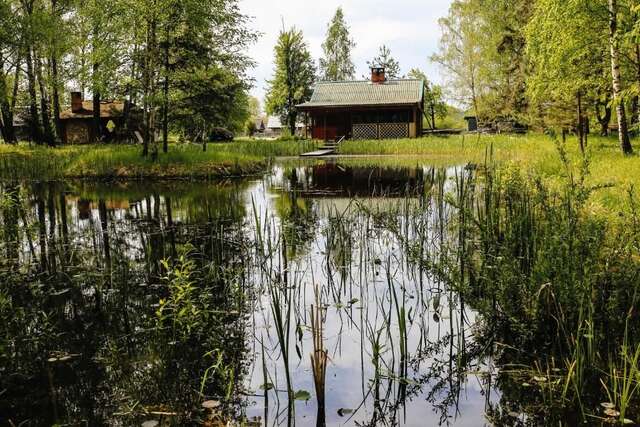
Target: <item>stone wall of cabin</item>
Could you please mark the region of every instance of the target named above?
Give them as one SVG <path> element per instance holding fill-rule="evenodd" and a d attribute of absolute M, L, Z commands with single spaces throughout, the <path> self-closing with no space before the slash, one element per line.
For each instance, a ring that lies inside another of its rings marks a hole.
<path fill-rule="evenodd" d="M 65 143 L 70 144 L 88 144 L 91 140 L 91 122 L 88 120 L 81 120 L 66 120 L 64 123 L 65 139 Z"/>

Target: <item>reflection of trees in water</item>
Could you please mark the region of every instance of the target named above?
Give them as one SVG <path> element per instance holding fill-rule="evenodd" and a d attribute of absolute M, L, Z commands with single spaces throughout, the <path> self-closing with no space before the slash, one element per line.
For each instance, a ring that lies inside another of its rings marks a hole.
<path fill-rule="evenodd" d="M 201 402 L 206 398 L 223 399 L 237 387 L 244 375 L 243 264 L 241 253 L 244 237 L 241 230 L 244 213 L 233 189 L 212 191 L 166 197 L 159 191 L 126 206 L 122 197 L 96 197 L 86 192 L 79 200 L 64 185 L 42 185 L 30 187 L 2 186 L 0 249 L 0 341 L 0 417 L 18 424 L 27 419 L 31 425 L 49 425 L 59 422 L 94 425 L 140 423 L 144 411 L 178 414 L 164 419 L 183 420 L 197 417 Z M 185 334 L 176 335 L 157 319 L 158 301 L 170 299 L 176 291 L 165 278 L 174 268 L 175 254 L 184 252 L 186 247 L 192 247 L 189 257 L 195 264 L 189 278 L 192 289 L 191 296 L 199 310 L 186 317 L 192 325 Z M 218 369 L 209 370 L 207 381 L 201 383 L 205 370 L 219 363 Z M 165 267 L 161 259 L 170 259 Z"/>
<path fill-rule="evenodd" d="M 306 253 L 309 248 L 309 244 L 314 238 L 316 234 L 319 220 L 313 201 L 311 199 L 300 197 L 297 190 L 299 187 L 298 176 L 296 168 L 286 173 L 289 184 L 290 190 L 281 192 L 275 200 L 275 206 L 276 212 L 282 223 L 282 231 L 286 240 L 288 257 L 292 259 L 298 258 Z"/>

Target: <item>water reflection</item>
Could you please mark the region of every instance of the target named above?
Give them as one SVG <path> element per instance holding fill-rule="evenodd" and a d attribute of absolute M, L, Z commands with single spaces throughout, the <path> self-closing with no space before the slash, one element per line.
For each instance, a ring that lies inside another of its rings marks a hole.
<path fill-rule="evenodd" d="M 448 284 L 446 272 L 429 271 L 425 266 L 443 259 L 455 238 L 447 231 L 454 212 L 442 195 L 454 187 L 448 178 L 464 169 L 435 169 L 427 166 L 380 168 L 322 162 L 281 164 L 261 180 L 202 184 L 185 182 L 165 183 L 92 184 L 76 182 L 41 184 L 1 184 L 1 219 L 0 302 L 4 343 L 0 348 L 0 418 L 30 425 L 135 425 L 154 420 L 164 425 L 214 424 L 232 420 L 264 425 L 460 425 L 483 425 L 486 411 L 498 420 L 502 398 L 491 356 L 493 343 L 475 340 L 477 316 Z M 205 401 L 221 402 L 214 415 L 201 404 Z"/>

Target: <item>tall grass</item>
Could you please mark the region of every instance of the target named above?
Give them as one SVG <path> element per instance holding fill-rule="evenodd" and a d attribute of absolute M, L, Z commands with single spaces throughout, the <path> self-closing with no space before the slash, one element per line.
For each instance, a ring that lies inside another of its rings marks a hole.
<path fill-rule="evenodd" d="M 267 159 L 279 156 L 295 156 L 314 147 L 313 142 L 273 141 L 240 141 L 226 144 L 209 144 L 207 150 L 203 153 L 201 146 L 190 144 L 172 144 L 167 154 L 160 153 L 156 159 L 142 157 L 140 147 L 129 145 L 102 145 L 66 146 L 55 148 L 22 145 L 16 146 L 0 145 L 0 179 L 52 180 L 66 178 L 105 179 L 185 178 L 202 179 L 247 175 L 265 171 Z"/>

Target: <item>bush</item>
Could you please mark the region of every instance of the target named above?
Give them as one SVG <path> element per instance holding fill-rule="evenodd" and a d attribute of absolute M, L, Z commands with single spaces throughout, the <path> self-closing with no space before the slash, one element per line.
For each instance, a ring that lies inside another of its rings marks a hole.
<path fill-rule="evenodd" d="M 231 142 L 234 138 L 234 134 L 230 131 L 224 128 L 215 127 L 217 128 L 213 128 L 209 134 L 209 142 Z"/>

